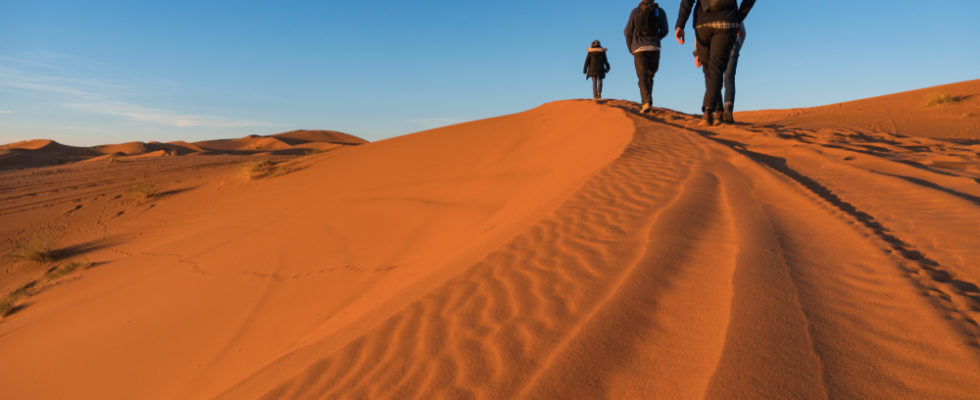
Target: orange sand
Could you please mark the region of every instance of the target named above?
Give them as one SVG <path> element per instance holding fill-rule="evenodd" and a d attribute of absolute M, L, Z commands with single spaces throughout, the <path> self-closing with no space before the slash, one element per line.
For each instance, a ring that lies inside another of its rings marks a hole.
<path fill-rule="evenodd" d="M 40 290 L 0 321 L 0 385 L 4 398 L 181 399 L 305 398 L 434 399 L 928 398 L 977 399 L 980 384 L 980 147 L 977 143 L 899 136 L 887 132 L 770 122 L 698 129 L 695 117 L 665 110 L 642 116 L 634 102 L 561 101 L 516 114 L 303 156 L 293 149 L 357 138 L 305 132 L 193 144 L 203 150 L 186 157 L 136 157 L 0 172 L 0 234 L 9 250 L 13 239 L 41 223 L 57 231 L 64 258 L 50 263 L 4 262 L 0 285 L 5 294 L 35 279 Z M 243 179 L 240 163 L 264 151 L 280 169 L 264 178 Z M 142 201 L 123 201 L 127 185 L 149 179 L 165 194 Z M 84 258 L 96 264 L 56 279 L 41 278 L 69 258 Z M 102 150 L 123 153 L 165 150 L 126 144 Z M 51 146 L 21 143 L 18 148 Z"/>

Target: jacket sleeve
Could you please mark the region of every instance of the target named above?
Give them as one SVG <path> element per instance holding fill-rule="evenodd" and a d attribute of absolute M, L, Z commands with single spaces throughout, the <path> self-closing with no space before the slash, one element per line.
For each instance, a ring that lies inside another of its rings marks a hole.
<path fill-rule="evenodd" d="M 604 69 L 605 74 L 606 73 L 608 73 L 611 69 L 609 62 L 608 63 L 608 58 L 605 53 L 603 53 L 602 57 Z"/>
<path fill-rule="evenodd" d="M 632 55 L 633 49 L 634 25 L 633 23 L 634 15 L 636 12 L 635 8 L 630 15 L 624 31 L 625 38 L 626 38 L 627 49 Z"/>
<path fill-rule="evenodd" d="M 756 0 L 742 0 L 738 13 L 738 21 L 740 22 L 744 21 L 752 7 L 755 5 Z"/>
<path fill-rule="evenodd" d="M 585 64 L 583 70 L 583 74 L 587 74 L 589 69 L 590 61 L 591 56 L 592 58 L 592 52 L 588 53 L 586 58 L 585 60 Z"/>
<path fill-rule="evenodd" d="M 659 17 L 659 30 L 660 28 L 659 39 L 661 40 L 668 35 L 669 31 L 669 23 L 667 19 L 666 12 L 663 8 L 660 8 Z"/>
<path fill-rule="evenodd" d="M 674 28 L 679 28 L 684 29 L 693 7 L 695 3 L 695 0 L 682 0 L 680 6 L 677 20 Z M 743 5 L 745 1 L 749 1 L 747 0 L 743 0 Z"/>

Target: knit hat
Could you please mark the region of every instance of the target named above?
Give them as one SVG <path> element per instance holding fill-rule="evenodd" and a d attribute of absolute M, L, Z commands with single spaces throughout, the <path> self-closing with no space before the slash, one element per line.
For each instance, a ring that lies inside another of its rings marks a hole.
<path fill-rule="evenodd" d="M 600 48 L 601 46 L 601 44 L 599 40 L 594 40 L 591 45 L 592 48 Z"/>

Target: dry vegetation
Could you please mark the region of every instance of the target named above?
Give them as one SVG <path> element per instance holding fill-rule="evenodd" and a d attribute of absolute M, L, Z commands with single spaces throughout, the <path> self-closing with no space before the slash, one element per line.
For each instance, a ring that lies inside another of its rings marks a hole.
<path fill-rule="evenodd" d="M 924 107 L 928 108 L 930 107 L 947 105 L 954 104 L 960 101 L 960 98 L 951 95 L 947 93 L 940 92 L 936 92 L 928 95 L 925 102 Z"/>
<path fill-rule="evenodd" d="M 75 259 L 49 269 L 42 278 L 46 284 L 42 285 L 40 280 L 34 280 L 9 293 L 0 299 L 0 317 L 6 316 L 13 312 L 18 308 L 18 304 L 23 300 L 39 293 L 48 287 L 52 286 L 58 279 L 71 273 L 78 270 L 83 270 L 91 268 L 95 264 L 83 259 Z"/>
<path fill-rule="evenodd" d="M 251 180 L 260 179 L 276 175 L 278 171 L 277 165 L 268 158 L 261 158 L 245 162 L 242 167 L 242 172 L 246 179 Z"/>
<path fill-rule="evenodd" d="M 27 233 L 16 239 L 9 253 L 4 258 L 16 261 L 39 262 L 49 262 L 57 259 L 57 254 L 56 247 L 57 241 L 55 235 L 48 229 L 35 229 Z"/>
<path fill-rule="evenodd" d="M 125 198 L 131 202 L 141 204 L 152 200 L 160 195 L 160 193 L 155 186 L 145 183 L 139 183 L 133 185 L 128 188 L 125 194 Z"/>

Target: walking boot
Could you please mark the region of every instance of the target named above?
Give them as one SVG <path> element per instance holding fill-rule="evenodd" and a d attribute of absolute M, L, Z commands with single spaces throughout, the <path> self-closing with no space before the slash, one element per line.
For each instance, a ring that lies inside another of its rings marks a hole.
<path fill-rule="evenodd" d="M 702 119 L 699 123 L 698 126 L 704 126 L 702 127 L 714 125 L 714 122 L 712 117 L 713 113 L 709 110 L 706 110 L 703 114 Z"/>
<path fill-rule="evenodd" d="M 644 103 L 640 111 L 642 113 L 646 113 L 650 111 L 651 109 L 651 108 L 650 104 Z"/>
<path fill-rule="evenodd" d="M 728 111 L 726 110 L 723 114 L 723 118 L 724 122 L 730 124 L 734 124 L 734 120 L 732 111 Z"/>
<path fill-rule="evenodd" d="M 723 119 L 723 113 L 720 111 L 715 111 L 713 116 L 714 122 L 713 120 L 714 125 L 720 125 L 724 122 Z"/>

